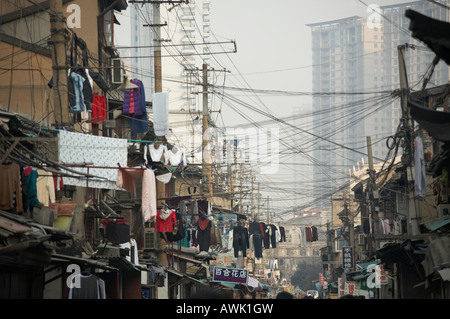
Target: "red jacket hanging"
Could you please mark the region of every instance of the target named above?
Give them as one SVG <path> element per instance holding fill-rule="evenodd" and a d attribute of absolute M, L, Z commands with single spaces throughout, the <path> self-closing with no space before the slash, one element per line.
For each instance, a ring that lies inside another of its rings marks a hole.
<path fill-rule="evenodd" d="M 174 210 L 166 209 L 168 210 L 159 210 L 157 211 L 155 227 L 155 231 L 160 232 L 172 232 L 173 230 L 174 225 L 176 225 L 176 215 Z"/>

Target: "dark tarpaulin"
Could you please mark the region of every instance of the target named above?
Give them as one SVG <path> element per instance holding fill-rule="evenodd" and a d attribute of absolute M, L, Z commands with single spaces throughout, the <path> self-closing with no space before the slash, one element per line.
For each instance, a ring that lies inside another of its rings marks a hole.
<path fill-rule="evenodd" d="M 442 142 L 446 142 L 450 141 L 450 113 L 448 112 L 437 111 L 430 108 L 426 108 L 419 106 L 414 103 L 407 103 L 410 109 L 410 113 L 413 119 L 434 138 Z"/>
<path fill-rule="evenodd" d="M 450 65 L 450 23 L 434 19 L 410 9 L 405 10 L 405 16 L 410 19 L 410 24 L 409 28 L 412 32 L 412 37 L 413 37 L 423 42 L 440 58 Z"/>

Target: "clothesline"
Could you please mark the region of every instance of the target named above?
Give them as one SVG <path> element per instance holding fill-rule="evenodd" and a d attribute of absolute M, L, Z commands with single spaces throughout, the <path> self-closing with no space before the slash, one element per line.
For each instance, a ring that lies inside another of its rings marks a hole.
<path fill-rule="evenodd" d="M 127 142 L 136 143 L 151 143 L 160 144 L 164 142 L 160 141 L 144 140 L 128 139 L 127 138 Z M 57 132 L 63 131 L 65 130 L 49 128 L 45 127 L 40 127 L 45 130 Z"/>

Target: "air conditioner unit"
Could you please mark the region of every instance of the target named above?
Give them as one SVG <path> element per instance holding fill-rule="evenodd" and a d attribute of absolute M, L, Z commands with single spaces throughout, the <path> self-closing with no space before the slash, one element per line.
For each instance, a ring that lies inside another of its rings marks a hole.
<path fill-rule="evenodd" d="M 111 83 L 114 84 L 122 84 L 123 82 L 124 68 L 122 60 L 119 58 L 112 58 L 111 61 L 111 68 L 112 66 L 111 73 Z"/>
<path fill-rule="evenodd" d="M 450 215 L 450 204 L 442 204 L 437 206 L 438 216 L 438 217 L 442 217 L 448 215 Z"/>
<path fill-rule="evenodd" d="M 153 229 L 147 228 L 149 229 L 145 229 L 144 234 L 144 250 L 154 250 L 157 248 L 158 242 L 158 233 Z"/>

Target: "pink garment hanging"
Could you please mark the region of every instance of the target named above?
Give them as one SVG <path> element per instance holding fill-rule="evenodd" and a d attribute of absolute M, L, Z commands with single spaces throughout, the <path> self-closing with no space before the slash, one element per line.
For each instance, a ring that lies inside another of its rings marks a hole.
<path fill-rule="evenodd" d="M 146 221 L 156 216 L 157 212 L 157 202 L 156 185 L 156 181 L 154 171 L 150 169 L 146 169 L 143 173 L 142 190 L 142 213 L 145 221 Z"/>
<path fill-rule="evenodd" d="M 145 170 L 140 167 L 136 167 L 134 168 L 120 168 L 119 167 L 116 181 L 116 185 L 119 187 L 123 188 L 129 192 L 135 194 L 136 192 L 135 179 L 142 178 L 143 172 Z"/>
<path fill-rule="evenodd" d="M 153 217 L 157 215 L 157 205 L 156 182 L 154 171 L 150 169 L 139 167 L 132 168 L 119 168 L 118 171 L 116 183 L 119 187 L 123 188 L 131 193 L 136 194 L 136 190 L 135 179 L 142 179 L 142 213 L 144 220 L 144 222 L 149 220 Z"/>

